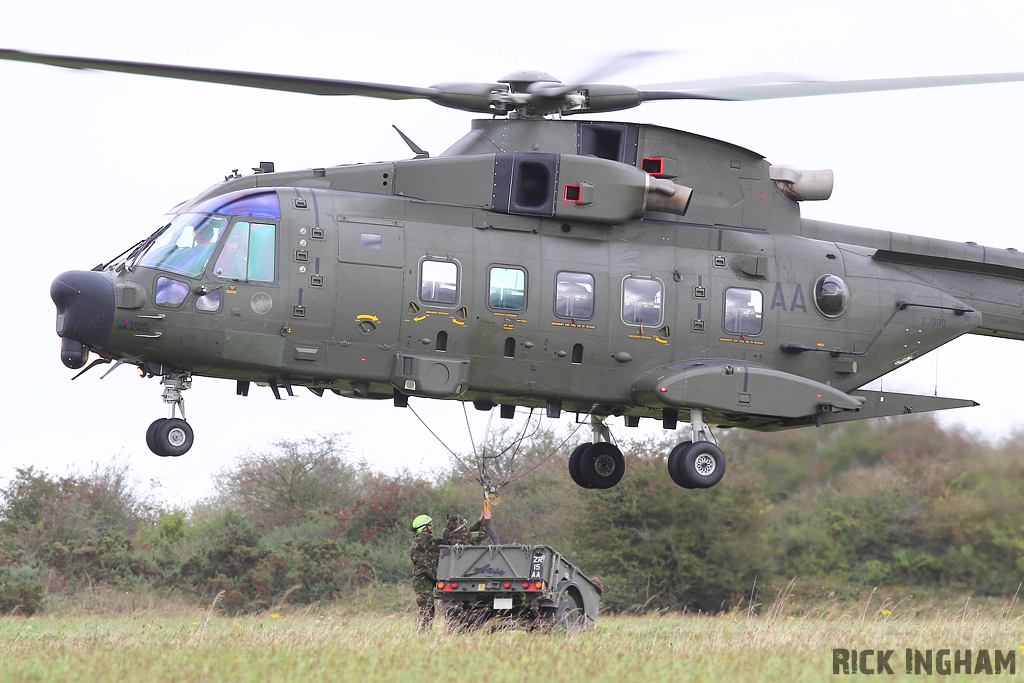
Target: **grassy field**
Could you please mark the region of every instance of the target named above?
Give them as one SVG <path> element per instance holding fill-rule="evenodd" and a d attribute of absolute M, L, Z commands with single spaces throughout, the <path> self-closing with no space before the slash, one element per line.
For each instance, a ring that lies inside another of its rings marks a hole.
<path fill-rule="evenodd" d="M 894 649 L 891 680 L 922 679 L 904 674 L 905 648 L 1015 651 L 1017 674 L 988 677 L 993 680 L 1024 680 L 1024 618 L 1016 600 L 977 607 L 969 601 L 932 610 L 929 615 L 872 596 L 861 604 L 795 616 L 787 613 L 785 600 L 757 615 L 741 612 L 719 616 L 672 614 L 649 616 L 602 616 L 593 632 L 577 634 L 502 631 L 449 635 L 438 621 L 431 634 L 417 635 L 412 613 L 363 601 L 357 609 L 338 606 L 285 610 L 238 617 L 220 616 L 213 610 L 167 603 L 85 609 L 74 605 L 50 606 L 42 616 L 0 618 L 0 681 L 382 681 L 577 681 L 818 681 L 836 679 L 832 674 L 832 648 Z M 935 675 L 922 678 L 940 680 L 976 680 L 978 676 L 947 677 Z"/>

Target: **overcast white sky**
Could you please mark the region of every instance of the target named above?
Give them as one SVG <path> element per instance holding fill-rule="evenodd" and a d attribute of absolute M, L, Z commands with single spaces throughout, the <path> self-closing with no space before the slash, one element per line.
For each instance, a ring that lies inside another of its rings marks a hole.
<path fill-rule="evenodd" d="M 214 474 L 247 448 L 260 448 L 273 437 L 296 438 L 328 431 L 350 432 L 354 454 L 382 470 L 428 471 L 447 463 L 447 454 L 410 413 L 390 405 L 307 394 L 278 403 L 265 388 L 238 399 L 233 382 L 196 378 L 185 402 L 197 443 L 183 458 L 157 458 L 144 445 L 145 428 L 166 413 L 157 380 L 140 380 L 132 368 L 121 368 L 102 381 L 97 369 L 75 381 L 61 363 L 48 284 L 65 269 L 88 269 L 151 233 L 164 212 L 235 170 L 274 160 L 279 170 L 409 157 L 391 123 L 436 155 L 467 131 L 472 115 L 416 101 L 327 98 L 0 62 L 0 191 L 5 209 L 0 289 L 6 313 L 0 325 L 6 349 L 0 410 L 5 442 L 0 449 L 0 479 L 29 463 L 58 474 L 121 456 L 140 480 L 161 480 L 166 501 L 182 504 L 209 492 Z M 476 3 L 264 1 L 152 3 L 57 0 L 4 7 L 0 48 L 425 86 L 442 81 L 490 81 L 517 69 L 539 69 L 568 80 L 610 55 L 646 48 L 676 52 L 609 80 L 642 84 L 761 72 L 782 72 L 834 79 L 1024 71 L 1024 4 L 1008 2 L 706 3 L 539 2 Z M 1019 203 L 1024 137 L 1020 128 L 1024 83 L 748 103 L 659 102 L 604 118 L 661 124 L 731 141 L 765 155 L 772 162 L 835 170 L 836 188 L 830 201 L 804 204 L 805 217 L 1024 250 L 1024 223 Z M 885 389 L 933 394 L 949 396 L 977 399 L 983 406 L 944 415 L 946 422 L 1000 438 L 1022 423 L 1019 390 L 1024 383 L 1020 343 L 969 336 L 885 378 Z M 470 449 L 460 404 L 413 399 L 413 407 L 460 452 Z M 614 420 L 613 431 L 621 439 L 637 433 Z M 478 438 L 486 417 L 470 409 Z"/>

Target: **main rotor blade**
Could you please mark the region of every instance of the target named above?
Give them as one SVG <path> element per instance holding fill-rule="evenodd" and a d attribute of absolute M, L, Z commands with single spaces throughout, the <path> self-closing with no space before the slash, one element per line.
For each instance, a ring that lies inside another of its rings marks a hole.
<path fill-rule="evenodd" d="M 74 57 L 23 52 L 14 50 L 0 49 L 0 59 L 37 63 L 69 68 L 119 72 L 281 91 L 330 96 L 352 95 L 388 99 L 431 99 L 443 93 L 435 89 L 373 83 L 247 72 L 124 61 Z"/>
<path fill-rule="evenodd" d="M 1016 73 L 972 74 L 841 81 L 819 81 L 803 80 L 792 82 L 759 83 L 734 85 L 728 82 L 735 79 L 726 79 L 722 81 L 674 83 L 647 86 L 658 91 L 640 90 L 645 101 L 661 99 L 720 99 L 746 101 L 898 90 L 1024 81 L 1024 72 Z M 686 89 L 681 93 L 673 93 L 677 89 Z"/>
<path fill-rule="evenodd" d="M 615 55 L 600 63 L 584 75 L 572 79 L 567 83 L 540 83 L 528 91 L 532 94 L 547 98 L 558 98 L 576 90 L 583 88 L 588 84 L 600 81 L 643 62 L 668 54 L 668 51 L 649 50 L 645 51 L 641 50 Z"/>

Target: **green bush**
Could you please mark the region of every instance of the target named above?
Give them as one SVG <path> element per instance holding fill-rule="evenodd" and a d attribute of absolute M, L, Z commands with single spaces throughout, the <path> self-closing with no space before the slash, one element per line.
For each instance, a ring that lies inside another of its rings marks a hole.
<path fill-rule="evenodd" d="M 56 542 L 41 549 L 39 557 L 47 566 L 67 575 L 74 584 L 93 584 L 99 582 L 119 583 L 134 576 L 143 576 L 151 571 L 151 564 L 146 556 L 133 553 L 130 540 L 122 534 L 115 533 L 98 537 L 88 532 L 83 538 L 69 540 L 67 544 Z"/>
<path fill-rule="evenodd" d="M 307 525 L 275 531 L 278 542 L 273 549 L 253 526 L 234 514 L 225 514 L 219 522 L 219 529 L 209 534 L 206 547 L 195 552 L 178 570 L 178 577 L 192 585 L 199 595 L 211 598 L 224 591 L 218 606 L 227 613 L 266 609 L 280 602 L 306 603 L 332 599 L 363 585 L 372 579 L 373 571 L 367 551 L 361 544 L 328 537 L 294 540 L 286 536 L 302 536 L 310 532 Z"/>
<path fill-rule="evenodd" d="M 761 562 L 767 550 L 762 541 L 763 531 L 754 491 L 744 483 L 741 473 L 731 472 L 730 485 L 691 491 L 680 489 L 668 478 L 666 460 L 661 457 L 641 458 L 627 454 L 627 477 L 611 490 L 588 492 L 577 528 L 585 548 L 578 562 L 589 572 L 599 574 L 607 590 L 603 598 L 604 607 L 616 610 L 641 611 L 653 608 L 686 608 L 717 612 L 736 595 L 749 591 L 756 577 L 766 574 Z"/>
<path fill-rule="evenodd" d="M 360 488 L 360 470 L 346 460 L 346 446 L 340 435 L 331 434 L 297 440 L 279 440 L 272 442 L 272 450 L 247 452 L 218 474 L 216 480 L 217 497 L 224 506 L 243 511 L 250 523 L 264 529 L 303 522 L 310 514 L 333 511 L 348 505 L 357 498 Z"/>
<path fill-rule="evenodd" d="M 764 593 L 795 579 L 852 593 L 862 587 L 918 586 L 925 590 L 967 589 L 976 594 L 1014 594 L 1024 577 L 1024 441 L 1019 434 L 995 444 L 926 419 L 905 417 L 764 434 L 733 429 L 719 434 L 729 465 L 725 480 L 711 490 L 684 490 L 674 485 L 666 472 L 666 455 L 686 434 L 622 444 L 628 468 L 620 485 L 605 491 L 580 489 L 568 477 L 565 460 L 581 433 L 537 428 L 519 448 L 508 444 L 515 433 L 497 431 L 477 453 L 428 478 L 405 473 L 387 475 L 347 463 L 340 436 L 280 443 L 268 452 L 241 458 L 215 496 L 184 511 L 153 508 L 132 484 L 125 464 L 57 477 L 30 467 L 18 469 L 0 490 L 0 611 L 27 614 L 39 608 L 44 590 L 57 595 L 104 583 L 121 588 L 187 593 L 208 602 L 222 590 L 221 609 L 234 612 L 330 600 L 409 582 L 410 521 L 419 513 L 431 514 L 441 527 L 446 514 L 457 513 L 475 521 L 482 507 L 481 470 L 506 485 L 494 510 L 493 525 L 501 541 L 551 545 L 606 585 L 602 609 L 638 611 L 687 608 L 713 612 L 735 608 L 757 586 Z"/>
<path fill-rule="evenodd" d="M 44 592 L 44 584 L 39 580 L 40 568 L 35 565 L 18 565 L 12 566 L 0 567 L 0 614 L 15 614 L 23 616 L 30 616 L 38 611 L 42 603 Z"/>

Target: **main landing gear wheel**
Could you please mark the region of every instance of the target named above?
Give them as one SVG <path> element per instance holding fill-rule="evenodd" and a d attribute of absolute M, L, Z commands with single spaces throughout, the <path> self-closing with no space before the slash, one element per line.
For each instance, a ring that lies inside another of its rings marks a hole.
<path fill-rule="evenodd" d="M 147 431 L 147 444 L 153 452 L 159 456 L 168 457 L 177 457 L 182 455 L 190 449 L 193 443 L 193 430 L 183 419 L 175 418 L 165 418 L 154 421 Z"/>
<path fill-rule="evenodd" d="M 584 480 L 580 468 L 580 460 L 583 454 L 593 443 L 583 443 L 575 448 L 569 457 L 568 464 L 569 473 L 574 483 L 583 488 L 593 488 Z"/>
<path fill-rule="evenodd" d="M 621 480 L 625 470 L 624 458 L 619 448 L 613 444 L 606 442 L 598 442 L 590 445 L 583 451 L 579 458 L 579 469 L 582 480 L 587 483 L 589 488 L 606 489 L 613 487 Z"/>
<path fill-rule="evenodd" d="M 615 486 L 621 479 L 625 470 L 624 458 L 620 449 L 611 442 L 611 435 L 602 418 L 591 414 L 591 422 L 594 442 L 581 444 L 574 449 L 569 458 L 568 467 L 571 478 L 579 487 L 591 489 L 606 489 Z"/>
<path fill-rule="evenodd" d="M 668 467 L 669 473 L 674 482 L 681 487 L 690 489 L 699 488 L 710 488 L 721 480 L 725 472 L 725 459 L 724 455 L 717 445 L 708 441 L 682 442 L 672 450 L 668 459 Z"/>

